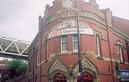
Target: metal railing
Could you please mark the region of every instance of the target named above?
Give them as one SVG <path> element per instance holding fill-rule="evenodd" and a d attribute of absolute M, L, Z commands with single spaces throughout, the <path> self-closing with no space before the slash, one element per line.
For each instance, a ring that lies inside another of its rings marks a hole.
<path fill-rule="evenodd" d="M 28 57 L 29 51 L 28 47 L 29 49 L 30 43 L 30 42 L 19 40 L 11 38 L 1 37 L 0 38 L 0 57 L 12 58 L 27 59 Z"/>

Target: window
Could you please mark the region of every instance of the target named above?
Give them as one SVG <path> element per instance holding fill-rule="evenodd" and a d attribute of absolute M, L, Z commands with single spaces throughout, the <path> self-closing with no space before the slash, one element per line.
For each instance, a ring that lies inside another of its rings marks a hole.
<path fill-rule="evenodd" d="M 96 34 L 96 52 L 97 56 L 100 56 L 100 35 L 98 34 Z"/>
<path fill-rule="evenodd" d="M 78 51 L 78 39 L 76 34 L 74 34 L 72 39 L 73 41 L 73 51 Z"/>
<path fill-rule="evenodd" d="M 78 76 L 77 78 L 77 82 L 88 82 L 94 82 L 94 79 L 92 75 L 88 72 L 84 72 L 83 74 L 82 72 L 82 76 L 83 77 Z M 82 81 L 81 81 L 81 77 L 82 79 Z"/>
<path fill-rule="evenodd" d="M 67 52 L 67 37 L 68 36 L 65 35 L 61 36 L 61 52 Z"/>
<path fill-rule="evenodd" d="M 54 76 L 53 81 L 54 82 L 67 82 L 66 76 L 61 73 L 58 73 Z"/>
<path fill-rule="evenodd" d="M 119 60 L 123 62 L 123 45 L 120 43 L 118 43 L 117 46 L 118 48 L 118 52 Z"/>

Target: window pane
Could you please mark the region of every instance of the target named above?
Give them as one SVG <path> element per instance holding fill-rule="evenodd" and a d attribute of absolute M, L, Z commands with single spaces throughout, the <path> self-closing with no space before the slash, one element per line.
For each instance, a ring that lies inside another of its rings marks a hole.
<path fill-rule="evenodd" d="M 73 35 L 73 50 L 76 51 L 78 50 L 78 40 L 77 35 Z"/>
<path fill-rule="evenodd" d="M 96 53 L 99 57 L 100 55 L 100 38 L 99 34 L 96 34 Z"/>
<path fill-rule="evenodd" d="M 67 42 L 67 37 L 68 36 L 64 35 L 62 37 L 62 42 Z"/>
<path fill-rule="evenodd" d="M 123 61 L 123 50 L 122 45 L 118 44 L 118 53 L 120 61 Z"/>
<path fill-rule="evenodd" d="M 77 41 L 78 39 L 77 40 L 77 35 L 73 35 L 73 41 Z"/>
<path fill-rule="evenodd" d="M 78 50 L 78 45 L 77 41 L 75 42 L 74 43 L 74 50 Z"/>
<path fill-rule="evenodd" d="M 61 36 L 61 50 L 63 51 L 67 51 L 67 36 L 65 35 L 63 36 Z"/>
<path fill-rule="evenodd" d="M 62 43 L 62 49 L 63 51 L 67 51 L 67 43 Z"/>

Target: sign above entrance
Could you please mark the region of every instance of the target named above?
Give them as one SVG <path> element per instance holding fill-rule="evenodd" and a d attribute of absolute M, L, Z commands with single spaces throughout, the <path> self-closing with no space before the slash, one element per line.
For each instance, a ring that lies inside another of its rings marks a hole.
<path fill-rule="evenodd" d="M 48 37 L 51 38 L 58 36 L 70 34 L 77 34 L 77 28 L 63 28 L 65 29 L 61 29 L 56 31 L 50 32 Z M 80 34 L 84 34 L 93 35 L 93 29 L 92 29 L 88 27 L 84 28 L 80 28 Z"/>
<path fill-rule="evenodd" d="M 51 27 L 51 32 L 55 31 L 66 28 L 71 27 L 76 27 L 76 21 L 74 20 L 64 20 L 63 22 L 58 24 L 53 27 Z"/>

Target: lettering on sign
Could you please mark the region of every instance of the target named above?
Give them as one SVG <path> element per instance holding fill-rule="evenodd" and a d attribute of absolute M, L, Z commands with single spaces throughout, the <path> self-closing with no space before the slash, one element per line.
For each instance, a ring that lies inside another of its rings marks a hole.
<path fill-rule="evenodd" d="M 52 15 L 48 17 L 47 16 L 46 22 L 48 23 L 52 21 L 56 20 L 59 15 L 62 14 L 61 18 L 62 17 L 72 17 L 76 16 L 76 12 L 73 10 L 69 10 L 67 11 L 63 11 L 59 13 Z M 81 12 L 81 10 L 79 16 L 82 17 L 90 18 L 96 20 L 96 21 L 101 23 L 105 25 L 106 23 L 105 24 L 105 19 L 100 17 L 97 15 L 93 13 L 85 11 Z"/>
<path fill-rule="evenodd" d="M 76 25 L 76 24 L 75 20 L 64 20 L 63 22 L 58 24 L 50 29 L 52 30 L 50 31 L 57 31 L 57 30 L 69 27 L 75 27 Z"/>
<path fill-rule="evenodd" d="M 66 28 L 76 28 L 76 21 L 74 20 L 67 20 L 63 21 L 63 22 L 58 24 L 55 26 L 51 28 L 51 32 L 55 31 Z M 86 29 L 90 28 L 89 25 L 88 25 L 84 23 L 81 23 L 80 21 L 79 26 L 81 28 L 88 28 Z"/>
<path fill-rule="evenodd" d="M 77 28 L 66 28 L 62 29 L 55 31 L 50 32 L 48 37 L 51 38 L 58 36 L 70 34 L 77 34 Z M 83 27 L 80 27 L 80 34 L 84 34 L 93 35 L 93 29 L 91 29 L 87 24 L 87 27 L 83 28 L 85 27 L 81 28 Z"/>

